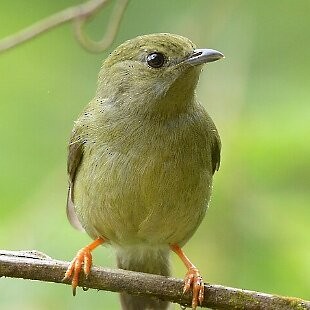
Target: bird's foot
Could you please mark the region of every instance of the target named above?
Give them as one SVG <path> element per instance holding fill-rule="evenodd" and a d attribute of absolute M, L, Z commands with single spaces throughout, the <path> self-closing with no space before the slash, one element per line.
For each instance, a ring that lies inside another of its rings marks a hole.
<path fill-rule="evenodd" d="M 83 271 L 87 279 L 88 275 L 89 277 L 91 267 L 92 265 L 92 255 L 91 253 L 94 249 L 105 241 L 103 238 L 97 238 L 95 241 L 83 248 L 78 251 L 75 257 L 71 262 L 67 270 L 63 279 L 63 281 L 67 280 L 71 278 L 72 278 L 71 283 L 73 294 L 74 297 L 76 294 L 76 289 L 78 285 L 79 281 L 79 277 L 83 266 Z"/>
<path fill-rule="evenodd" d="M 83 266 L 83 270 L 86 277 L 87 278 L 90 272 L 90 269 L 92 265 L 92 255 L 90 250 L 86 247 L 78 251 L 76 256 L 75 257 L 71 262 L 65 274 L 63 281 L 71 278 L 72 276 L 71 287 L 72 285 L 73 296 L 77 295 L 76 294 L 76 287 L 78 286 L 79 276 L 81 272 L 82 268 L 82 264 Z"/>
<path fill-rule="evenodd" d="M 183 290 L 183 294 L 187 292 L 191 289 L 192 289 L 192 309 L 196 309 L 198 305 L 202 305 L 204 298 L 204 283 L 202 278 L 198 270 L 191 262 L 178 244 L 170 244 L 170 248 L 177 254 L 185 265 L 188 271 L 187 272 L 184 281 L 185 282 Z"/>
<path fill-rule="evenodd" d="M 195 308 L 199 305 L 201 306 L 204 299 L 204 283 L 202 278 L 197 268 L 195 267 L 190 267 L 187 272 L 184 279 L 185 285 L 184 283 L 183 293 L 187 293 L 192 287 L 192 295 L 193 293 L 192 302 L 192 309 L 197 309 Z"/>

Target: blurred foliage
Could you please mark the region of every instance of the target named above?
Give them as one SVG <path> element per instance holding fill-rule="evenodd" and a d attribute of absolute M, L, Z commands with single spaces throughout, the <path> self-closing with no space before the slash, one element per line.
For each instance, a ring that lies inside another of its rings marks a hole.
<path fill-rule="evenodd" d="M 225 54 L 226 60 L 208 66 L 200 80 L 198 95 L 215 121 L 222 137 L 223 147 L 221 168 L 215 178 L 213 199 L 205 221 L 185 248 L 188 255 L 201 270 L 208 282 L 310 299 L 310 178 L 310 116 L 309 73 L 310 61 L 309 20 L 310 0 L 296 0 L 252 1 L 169 0 L 145 1 L 131 0 L 113 47 L 125 40 L 140 34 L 159 32 L 173 32 L 189 37 L 200 47 L 216 48 Z M 1 86 L 0 91 L 0 129 L 2 140 L 0 155 L 0 249 L 38 249 L 57 259 L 70 260 L 78 249 L 90 241 L 89 237 L 72 229 L 64 216 L 67 184 L 66 167 L 66 153 L 67 143 L 73 122 L 82 108 L 93 96 L 100 64 L 111 49 L 101 55 L 89 54 L 77 44 L 72 34 L 71 25 L 65 25 L 10 51 L 0 55 Z M 81 309 L 90 308 L 119 309 L 117 294 L 92 291 L 84 292 L 80 289 L 76 297 L 72 299 L 70 287 L 63 285 L 24 281 L 16 279 L 0 279 L 0 309 Z M 14 2 L 0 1 L 0 37 L 4 37 L 52 13 L 79 2 L 75 0 L 60 1 L 19 0 Z M 87 29 L 94 38 L 99 38 L 104 30 L 110 8 L 98 16 Z M 103 248 L 94 252 L 95 265 L 114 266 L 113 250 Z M 185 270 L 177 258 L 172 256 L 174 275 L 183 277 Z"/>

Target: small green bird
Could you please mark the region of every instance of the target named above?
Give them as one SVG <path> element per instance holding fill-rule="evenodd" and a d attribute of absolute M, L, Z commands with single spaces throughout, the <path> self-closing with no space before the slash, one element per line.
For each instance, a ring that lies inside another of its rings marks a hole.
<path fill-rule="evenodd" d="M 100 70 L 96 94 L 75 122 L 69 145 L 68 165 L 69 181 L 67 212 L 69 220 L 74 227 L 84 229 L 94 241 L 79 251 L 66 272 L 65 279 L 72 278 L 73 293 L 75 293 L 82 264 L 85 275 L 89 274 L 92 263 L 91 250 L 102 244 L 109 244 L 115 248 L 119 268 L 169 276 L 169 251 L 174 251 L 184 263 L 188 271 L 185 277 L 184 291 L 193 290 L 192 308 L 195 309 L 204 300 L 204 290 L 203 281 L 198 270 L 185 255 L 181 248 L 192 236 L 203 219 L 210 199 L 213 173 L 219 168 L 221 143 L 216 127 L 205 110 L 196 99 L 195 90 L 203 64 L 224 58 L 222 53 L 209 49 L 197 49 L 190 40 L 181 36 L 167 33 L 140 36 L 127 41 L 114 50 L 104 62 Z M 121 297 L 122 309 L 167 309 L 169 303 L 148 297 L 133 296 L 122 292 Z"/>

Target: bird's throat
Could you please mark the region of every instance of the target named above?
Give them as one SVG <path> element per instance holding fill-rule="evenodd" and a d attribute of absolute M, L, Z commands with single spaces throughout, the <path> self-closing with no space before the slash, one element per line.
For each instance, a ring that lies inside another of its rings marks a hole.
<path fill-rule="evenodd" d="M 198 80 L 199 76 L 195 71 L 191 71 L 187 74 L 184 74 L 174 81 L 167 91 L 158 101 L 154 106 L 154 110 L 158 115 L 162 115 L 164 117 L 174 117 L 180 114 L 186 113 L 193 105 L 195 101 L 195 90 Z"/>

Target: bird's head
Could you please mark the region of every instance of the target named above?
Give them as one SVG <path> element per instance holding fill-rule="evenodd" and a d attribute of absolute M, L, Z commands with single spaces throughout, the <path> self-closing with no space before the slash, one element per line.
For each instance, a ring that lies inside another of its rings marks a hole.
<path fill-rule="evenodd" d="M 99 76 L 97 95 L 102 98 L 108 98 L 115 103 L 145 106 L 147 102 L 147 108 L 164 105 L 168 110 L 177 104 L 180 108 L 180 102 L 184 102 L 192 99 L 202 66 L 203 64 L 218 60 L 224 57 L 222 53 L 211 49 L 196 49 L 195 45 L 187 38 L 177 35 L 164 33 L 139 36 L 125 42 L 115 49 L 103 63 Z"/>

